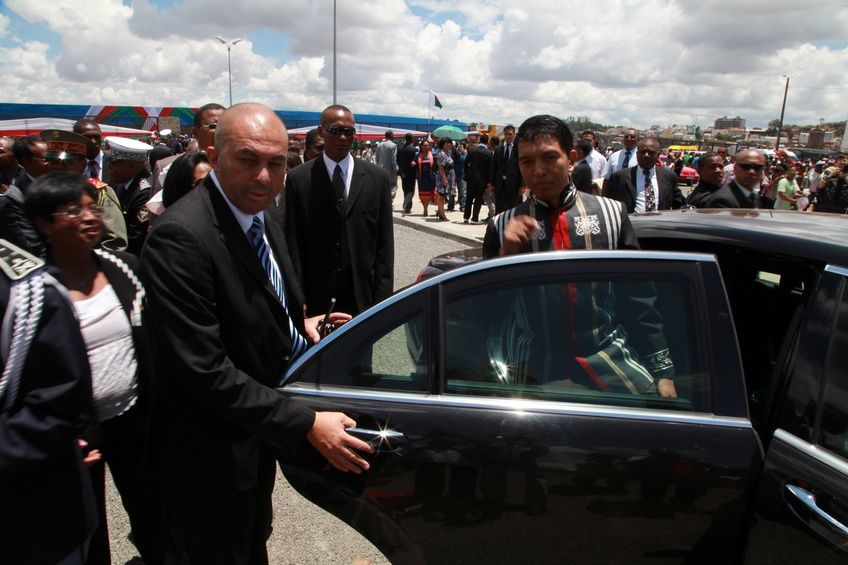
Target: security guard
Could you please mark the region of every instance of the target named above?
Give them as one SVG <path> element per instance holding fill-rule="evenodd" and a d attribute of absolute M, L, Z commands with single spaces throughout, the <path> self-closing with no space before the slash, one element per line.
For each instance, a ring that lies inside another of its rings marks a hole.
<path fill-rule="evenodd" d="M 149 229 L 149 210 L 144 206 L 150 198 L 151 185 L 148 179 L 151 174 L 147 169 L 148 156 L 152 146 L 136 140 L 118 137 L 106 137 L 111 148 L 110 165 L 111 178 L 120 203 L 128 235 L 128 252 L 139 255 Z"/>
<path fill-rule="evenodd" d="M 91 145 L 90 141 L 81 135 L 66 131 L 53 129 L 41 131 L 40 137 L 47 145 L 45 156 L 50 171 L 61 170 L 69 171 L 82 175 L 86 169 L 88 149 Z M 110 186 L 95 178 L 89 178 L 89 183 L 98 190 L 98 197 L 97 206 L 103 209 L 104 236 L 100 245 L 108 249 L 124 251 L 127 247 L 127 231 L 118 197 Z"/>
<path fill-rule="evenodd" d="M 0 342 L 0 495 L 4 507 L 0 515 L 0 562 L 9 563 L 48 564 L 62 563 L 83 564 L 86 544 L 97 524 L 93 493 L 77 439 L 93 418 L 90 370 L 84 342 L 65 289 L 45 270 L 43 261 L 4 240 L 0 240 L 0 317 L 3 321 Z"/>

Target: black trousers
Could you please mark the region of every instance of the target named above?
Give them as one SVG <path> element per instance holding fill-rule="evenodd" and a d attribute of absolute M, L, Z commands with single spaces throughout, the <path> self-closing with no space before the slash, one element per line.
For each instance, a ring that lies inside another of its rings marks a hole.
<path fill-rule="evenodd" d="M 168 543 L 164 499 L 153 472 L 144 456 L 146 412 L 136 405 L 123 414 L 92 426 L 85 434 L 91 448 L 101 450 L 102 460 L 89 467 L 100 523 L 91 539 L 87 565 L 108 565 L 111 561 L 105 499 L 105 465 L 108 464 L 114 483 L 129 518 L 132 540 L 146 564 L 153 565 L 163 562 Z"/>
<path fill-rule="evenodd" d="M 411 210 L 415 189 L 416 180 L 414 176 L 412 177 L 404 177 L 401 179 L 404 198 L 403 199 L 403 212 L 409 213 Z"/>
<path fill-rule="evenodd" d="M 483 196 L 485 189 L 484 185 L 469 182 L 467 188 L 466 199 L 464 211 L 464 219 L 468 220 L 469 218 L 476 222 L 479 221 L 479 213 L 483 203 Z"/>
<path fill-rule="evenodd" d="M 251 462 L 249 486 L 241 485 L 224 485 L 220 488 L 187 490 L 175 488 L 167 493 L 167 504 L 173 537 L 179 559 L 192 565 L 268 565 L 268 560 L 266 544 L 272 530 L 272 495 L 276 473 L 276 463 L 269 448 L 257 441 L 254 445 L 255 452 L 247 457 Z"/>

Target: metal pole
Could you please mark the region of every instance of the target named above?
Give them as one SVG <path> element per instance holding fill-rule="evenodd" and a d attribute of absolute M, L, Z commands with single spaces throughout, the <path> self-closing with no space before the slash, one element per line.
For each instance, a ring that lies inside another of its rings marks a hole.
<path fill-rule="evenodd" d="M 240 37 L 229 42 L 220 36 L 216 36 L 216 39 L 227 48 L 228 56 L 228 73 L 229 95 L 229 105 L 232 106 L 233 99 L 232 94 L 232 82 L 231 59 L 231 48 L 242 40 Z"/>
<path fill-rule="evenodd" d="M 775 150 L 776 152 L 779 148 L 780 139 L 783 127 L 784 116 L 789 83 L 791 76 L 783 75 L 786 79 L 785 87 L 782 106 L 779 124 L 775 146 Z"/>
<path fill-rule="evenodd" d="M 228 59 L 228 68 L 229 90 L 229 106 L 232 106 L 233 102 L 232 91 L 232 84 L 231 61 L 231 46 L 227 43 Z"/>
<path fill-rule="evenodd" d="M 333 0 L 333 105 L 337 104 L 337 1 Z"/>

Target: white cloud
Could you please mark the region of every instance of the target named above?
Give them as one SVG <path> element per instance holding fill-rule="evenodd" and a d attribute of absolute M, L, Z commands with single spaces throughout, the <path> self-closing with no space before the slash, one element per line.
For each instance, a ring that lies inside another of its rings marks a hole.
<path fill-rule="evenodd" d="M 409 0 L 338 1 L 339 98 L 359 113 L 427 116 L 427 89 L 436 90 L 446 107 L 433 116 L 485 122 L 518 122 L 531 114 L 586 115 L 604 123 L 641 125 L 697 122 L 705 126 L 723 114 L 741 115 L 762 126 L 779 113 L 784 74 L 794 74 L 787 106 L 788 122 L 846 119 L 843 101 L 848 90 L 848 9 L 841 0 L 821 0 L 813 4 L 787 0 L 710 1 L 612 0 L 602 3 L 537 0 Z M 248 37 L 258 28 L 285 36 L 286 44 L 273 58 L 260 54 L 249 38 L 232 49 L 234 98 L 262 101 L 276 108 L 319 110 L 332 99 L 332 3 L 326 0 L 179 0 L 166 9 L 146 0 L 135 0 L 129 7 L 120 0 L 6 0 L 7 10 L 60 36 L 59 50 L 22 36 L 17 44 L 8 38 L 9 18 L 0 16 L 0 67 L 7 78 L 0 86 L 1 99 L 24 102 L 193 105 L 213 100 L 226 101 L 228 87 L 226 52 L 213 36 Z"/>

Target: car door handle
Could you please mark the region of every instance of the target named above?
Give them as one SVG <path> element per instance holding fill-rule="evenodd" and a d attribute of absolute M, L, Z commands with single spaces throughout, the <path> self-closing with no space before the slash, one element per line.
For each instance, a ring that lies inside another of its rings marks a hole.
<path fill-rule="evenodd" d="M 824 510 L 818 505 L 814 494 L 796 485 L 786 484 L 785 488 L 795 499 L 801 502 L 808 513 L 811 513 L 820 518 L 835 530 L 844 535 L 848 535 L 848 527 L 847 527 Z"/>
<path fill-rule="evenodd" d="M 396 452 L 400 448 L 406 445 L 407 440 L 404 434 L 395 430 L 388 429 L 384 430 L 377 430 L 365 428 L 354 427 L 344 430 L 349 434 L 354 436 L 370 444 L 375 449 L 375 453 L 380 452 L 385 453 Z"/>

